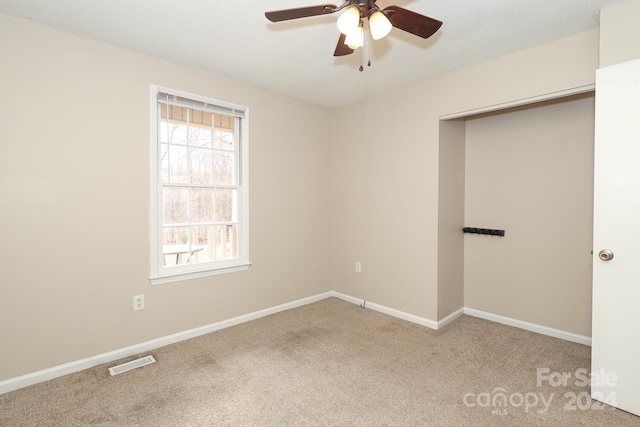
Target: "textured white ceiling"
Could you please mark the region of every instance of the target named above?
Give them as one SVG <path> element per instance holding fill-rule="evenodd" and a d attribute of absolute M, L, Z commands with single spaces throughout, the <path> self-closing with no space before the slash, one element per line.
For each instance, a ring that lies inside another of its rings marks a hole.
<path fill-rule="evenodd" d="M 35 21 L 56 28 L 232 78 L 324 106 L 335 107 L 360 101 L 431 76 L 462 68 L 590 29 L 599 25 L 599 10 L 620 0 L 377 0 L 379 7 L 396 5 L 445 22 L 434 36 L 425 40 L 394 28 L 387 38 L 371 43 L 372 66 L 359 73 L 361 58 L 360 49 L 350 56 L 332 57 L 339 34 L 336 23 L 339 13 L 276 23 L 269 22 L 264 15 L 265 11 L 317 5 L 328 1 L 293 0 L 0 0 L 0 12 Z"/>

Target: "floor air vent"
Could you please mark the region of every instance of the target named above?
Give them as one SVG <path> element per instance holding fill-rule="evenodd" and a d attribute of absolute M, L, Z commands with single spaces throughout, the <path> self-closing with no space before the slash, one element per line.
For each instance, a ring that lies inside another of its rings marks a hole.
<path fill-rule="evenodd" d="M 150 364 L 156 362 L 155 358 L 150 355 L 142 358 L 127 362 L 126 363 L 109 368 L 109 371 L 112 376 Z"/>

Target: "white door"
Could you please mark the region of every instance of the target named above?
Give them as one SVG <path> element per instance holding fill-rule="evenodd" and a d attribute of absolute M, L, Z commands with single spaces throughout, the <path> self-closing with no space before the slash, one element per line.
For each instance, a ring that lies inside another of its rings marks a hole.
<path fill-rule="evenodd" d="M 596 74 L 595 184 L 594 189 L 594 241 L 592 351 L 592 397 L 640 416 L 640 59 L 598 70 Z M 608 256 L 598 254 L 604 250 L 610 250 L 614 257 Z"/>

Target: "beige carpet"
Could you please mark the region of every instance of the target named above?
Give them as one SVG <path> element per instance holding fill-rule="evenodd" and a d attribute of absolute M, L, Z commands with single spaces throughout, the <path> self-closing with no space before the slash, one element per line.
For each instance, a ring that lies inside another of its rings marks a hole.
<path fill-rule="evenodd" d="M 465 316 L 438 332 L 356 306 L 334 298 L 312 304 L 152 351 L 158 362 L 111 378 L 106 368 L 130 359 L 95 368 L 9 393 L 0 396 L 0 426 L 7 426 L 292 426 L 520 426 L 640 426 L 640 417 L 588 401 L 588 386 L 576 385 L 575 370 L 589 367 L 590 348 L 584 346 Z M 573 374 L 566 386 L 537 385 L 536 368 L 549 368 L 549 373 L 568 372 Z"/>

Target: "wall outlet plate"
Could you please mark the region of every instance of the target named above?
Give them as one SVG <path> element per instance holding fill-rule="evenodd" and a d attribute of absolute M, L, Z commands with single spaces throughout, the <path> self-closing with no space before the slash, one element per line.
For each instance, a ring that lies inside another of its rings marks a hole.
<path fill-rule="evenodd" d="M 144 295 L 138 295 L 133 297 L 133 310 L 136 311 L 143 310 L 144 308 Z"/>

